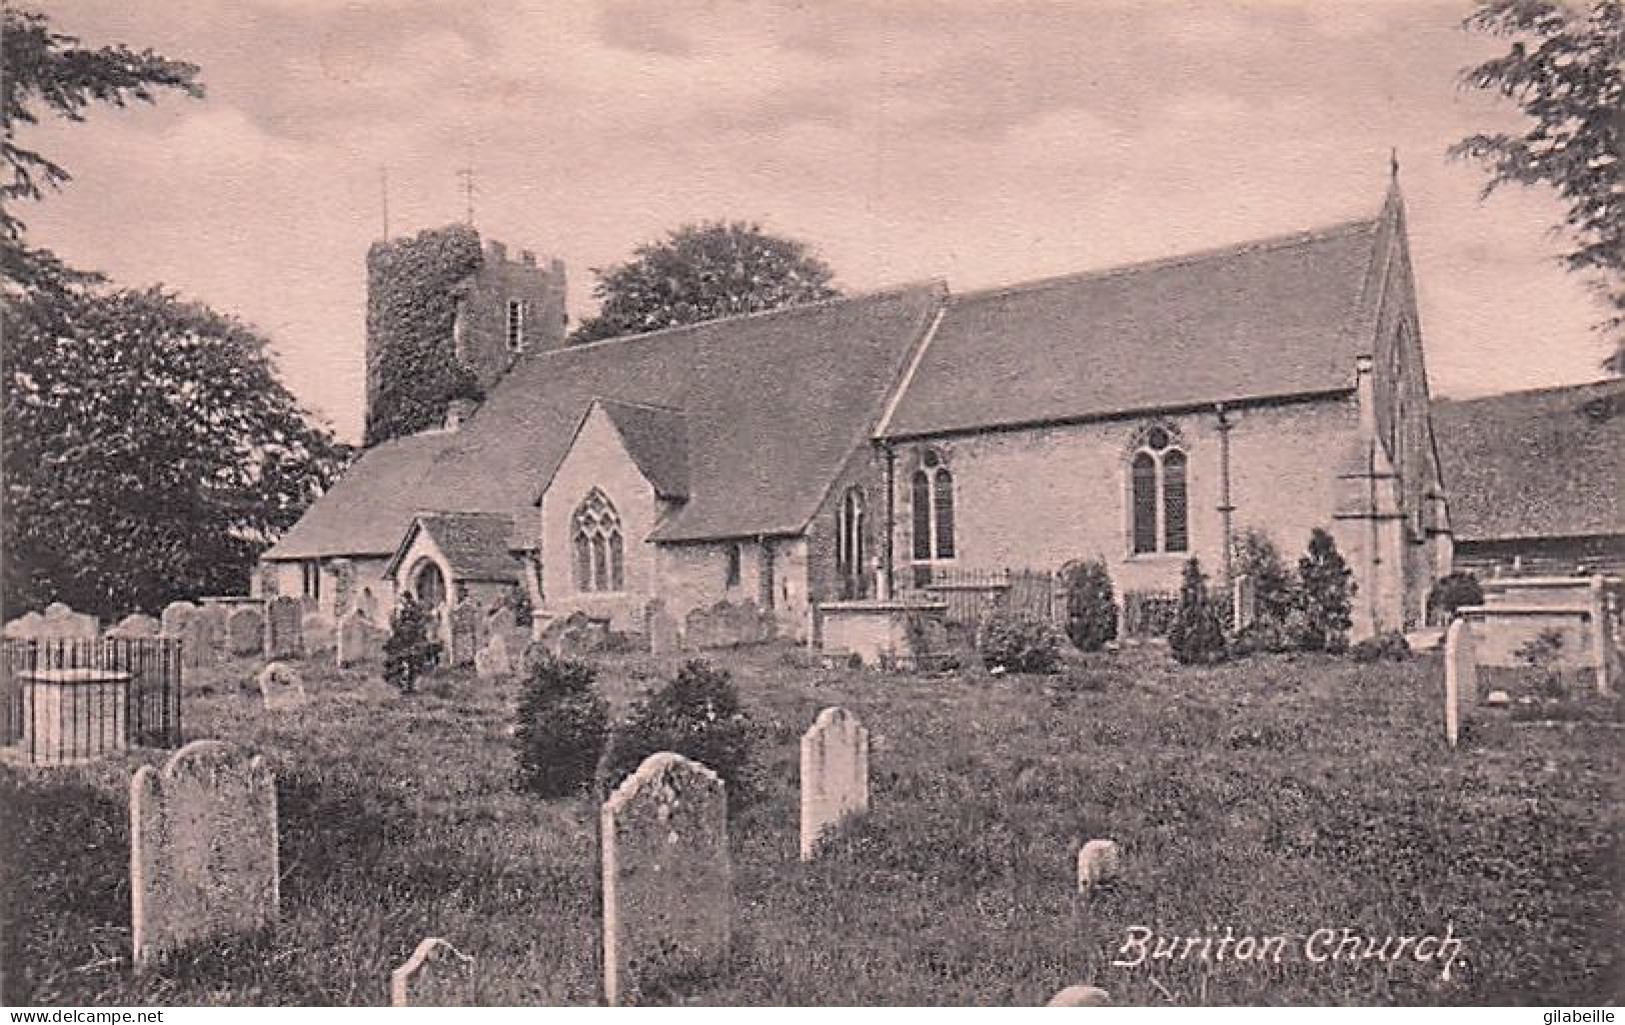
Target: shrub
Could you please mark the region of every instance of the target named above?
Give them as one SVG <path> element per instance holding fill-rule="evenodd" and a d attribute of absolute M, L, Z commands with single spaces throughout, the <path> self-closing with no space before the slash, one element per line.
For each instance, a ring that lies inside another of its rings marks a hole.
<path fill-rule="evenodd" d="M 1255 599 L 1255 620 L 1270 620 L 1276 626 L 1283 625 L 1294 605 L 1295 582 L 1270 535 L 1256 528 L 1249 528 L 1234 543 L 1233 573 L 1238 576 L 1245 575 L 1251 580 Z"/>
<path fill-rule="evenodd" d="M 498 607 L 510 611 L 515 627 L 530 627 L 532 623 L 532 608 L 527 587 L 521 584 L 512 586 L 500 599 Z"/>
<path fill-rule="evenodd" d="M 1066 633 L 1074 645 L 1083 651 L 1096 651 L 1117 637 L 1117 609 L 1112 583 L 1105 562 L 1097 558 L 1071 565 L 1067 570 L 1064 581 L 1066 596 Z"/>
<path fill-rule="evenodd" d="M 1197 558 L 1193 557 L 1185 563 L 1178 608 L 1168 634 L 1170 648 L 1175 658 L 1183 664 L 1219 662 L 1225 654 L 1224 626 L 1220 611 L 1209 594 L 1206 576 Z"/>
<path fill-rule="evenodd" d="M 1541 673 L 1537 688 L 1539 695 L 1548 698 L 1559 698 L 1565 696 L 1560 665 L 1560 661 L 1565 641 L 1561 629 L 1547 628 L 1515 650 L 1514 655 L 1519 661 Z"/>
<path fill-rule="evenodd" d="M 529 661 L 517 708 L 514 737 L 519 787 L 549 799 L 573 794 L 592 781 L 608 736 L 608 707 L 593 686 L 595 671 L 589 664 L 543 656 Z"/>
<path fill-rule="evenodd" d="M 1306 554 L 1299 560 L 1299 574 L 1297 611 L 1304 617 L 1298 640 L 1303 649 L 1341 652 L 1347 646 L 1347 634 L 1352 625 L 1351 610 L 1355 588 L 1350 571 L 1338 551 L 1331 535 L 1322 528 L 1313 531 Z"/>
<path fill-rule="evenodd" d="M 1281 621 L 1271 617 L 1260 617 L 1231 636 L 1228 647 L 1231 654 L 1238 656 L 1289 651 L 1296 647 L 1296 639 L 1293 626 L 1296 618 L 1290 612 Z"/>
<path fill-rule="evenodd" d="M 1356 662 L 1373 663 L 1380 661 L 1408 661 L 1412 656 L 1412 650 L 1403 634 L 1395 631 L 1389 631 L 1361 641 L 1353 645 L 1349 650 L 1349 654 Z"/>
<path fill-rule="evenodd" d="M 410 594 L 404 594 L 392 617 L 390 634 L 384 644 L 384 680 L 403 693 L 412 693 L 423 675 L 439 661 L 443 645 L 429 636 L 431 618 L 427 610 Z"/>
<path fill-rule="evenodd" d="M 1484 598 L 1482 586 L 1474 574 L 1467 571 L 1456 571 L 1438 579 L 1430 590 L 1427 600 L 1427 605 L 1430 621 L 1441 624 L 1448 623 L 1454 616 L 1457 609 L 1466 606 L 1482 605 Z"/>
<path fill-rule="evenodd" d="M 977 646 L 985 666 L 990 669 L 1000 667 L 1013 672 L 1048 674 L 1056 671 L 1059 661 L 1060 640 L 1054 628 L 1048 622 L 1016 616 L 1004 611 L 997 611 L 984 618 L 978 631 Z"/>
<path fill-rule="evenodd" d="M 730 807 L 745 796 L 745 774 L 751 753 L 751 725 L 729 674 L 702 661 L 690 661 L 681 668 L 676 678 L 633 708 L 627 719 L 613 730 L 599 771 L 600 788 L 613 790 L 650 755 L 670 750 L 702 764 L 718 774 L 726 784 Z"/>

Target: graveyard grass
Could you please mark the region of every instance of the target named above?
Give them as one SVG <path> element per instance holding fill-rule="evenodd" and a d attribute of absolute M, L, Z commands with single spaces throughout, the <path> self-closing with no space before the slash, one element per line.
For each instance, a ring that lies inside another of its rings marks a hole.
<path fill-rule="evenodd" d="M 716 975 L 672 980 L 664 1002 L 765 1004 L 1040 1004 L 1069 983 L 1101 985 L 1121 1004 L 1617 1004 L 1625 995 L 1616 935 L 1621 894 L 1620 732 L 1592 725 L 1531 727 L 1480 713 L 1454 754 L 1444 747 L 1439 656 L 1369 667 L 1323 657 L 1264 657 L 1212 668 L 1179 668 L 1148 654 L 1090 659 L 1063 678 L 898 676 L 811 667 L 801 653 L 773 645 L 724 656 L 759 727 L 753 796 L 733 821 L 734 931 L 731 961 Z M 192 682 L 185 732 L 239 742 L 264 755 L 277 773 L 282 821 L 282 924 L 262 936 L 194 946 L 140 977 L 130 972 L 127 794 L 132 765 L 162 759 L 147 751 L 121 764 L 52 771 L 0 769 L 5 821 L 4 1004 L 386 1004 L 389 974 L 425 935 L 440 935 L 476 958 L 477 1001 L 489 1004 L 595 1003 L 601 990 L 596 801 L 537 799 L 516 791 L 508 730 L 517 687 L 455 676 L 403 698 L 364 671 L 305 668 L 309 706 L 271 715 L 235 689 L 255 668 L 247 662 Z M 1465 946 L 1447 981 L 1436 963 L 1305 963 L 1294 939 L 1281 965 L 1187 960 L 1114 967 L 1128 927 L 1145 926 L 1164 936 L 1306 933 L 1323 927 L 1374 936 L 1442 934 L 1447 924 Z M 871 730 L 871 816 L 833 839 L 814 863 L 798 861 L 798 739 L 823 706 L 853 710 Z M 1075 893 L 1074 859 L 1081 840 L 1110 836 L 1123 845 L 1124 877 L 1085 899 Z M 674 664 L 628 655 L 607 659 L 600 677 L 618 711 Z"/>

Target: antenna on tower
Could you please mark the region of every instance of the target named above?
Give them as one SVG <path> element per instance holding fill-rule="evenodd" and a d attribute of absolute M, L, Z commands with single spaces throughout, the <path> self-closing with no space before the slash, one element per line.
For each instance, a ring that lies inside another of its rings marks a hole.
<path fill-rule="evenodd" d="M 457 174 L 462 180 L 466 206 L 466 223 L 470 226 L 474 225 L 475 215 L 474 200 L 476 192 L 475 179 L 475 172 L 473 167 L 458 169 Z"/>
<path fill-rule="evenodd" d="M 387 165 L 381 165 L 380 170 L 381 205 L 383 241 L 388 241 L 390 236 L 389 213 L 388 180 Z"/>

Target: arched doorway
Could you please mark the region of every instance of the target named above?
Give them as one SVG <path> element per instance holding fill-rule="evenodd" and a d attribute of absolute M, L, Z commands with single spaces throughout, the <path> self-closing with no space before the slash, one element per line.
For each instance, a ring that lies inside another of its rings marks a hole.
<path fill-rule="evenodd" d="M 448 589 L 444 575 L 437 563 L 426 558 L 419 561 L 410 577 L 411 582 L 410 589 L 414 596 L 425 609 L 436 612 L 445 605 Z"/>

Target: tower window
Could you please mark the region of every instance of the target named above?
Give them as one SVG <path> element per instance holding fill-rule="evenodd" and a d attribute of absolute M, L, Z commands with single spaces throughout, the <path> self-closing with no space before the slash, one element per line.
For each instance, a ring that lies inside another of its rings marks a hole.
<path fill-rule="evenodd" d="M 509 299 L 507 306 L 506 342 L 509 352 L 517 352 L 523 350 L 526 317 L 528 310 L 528 302 L 521 299 Z"/>

